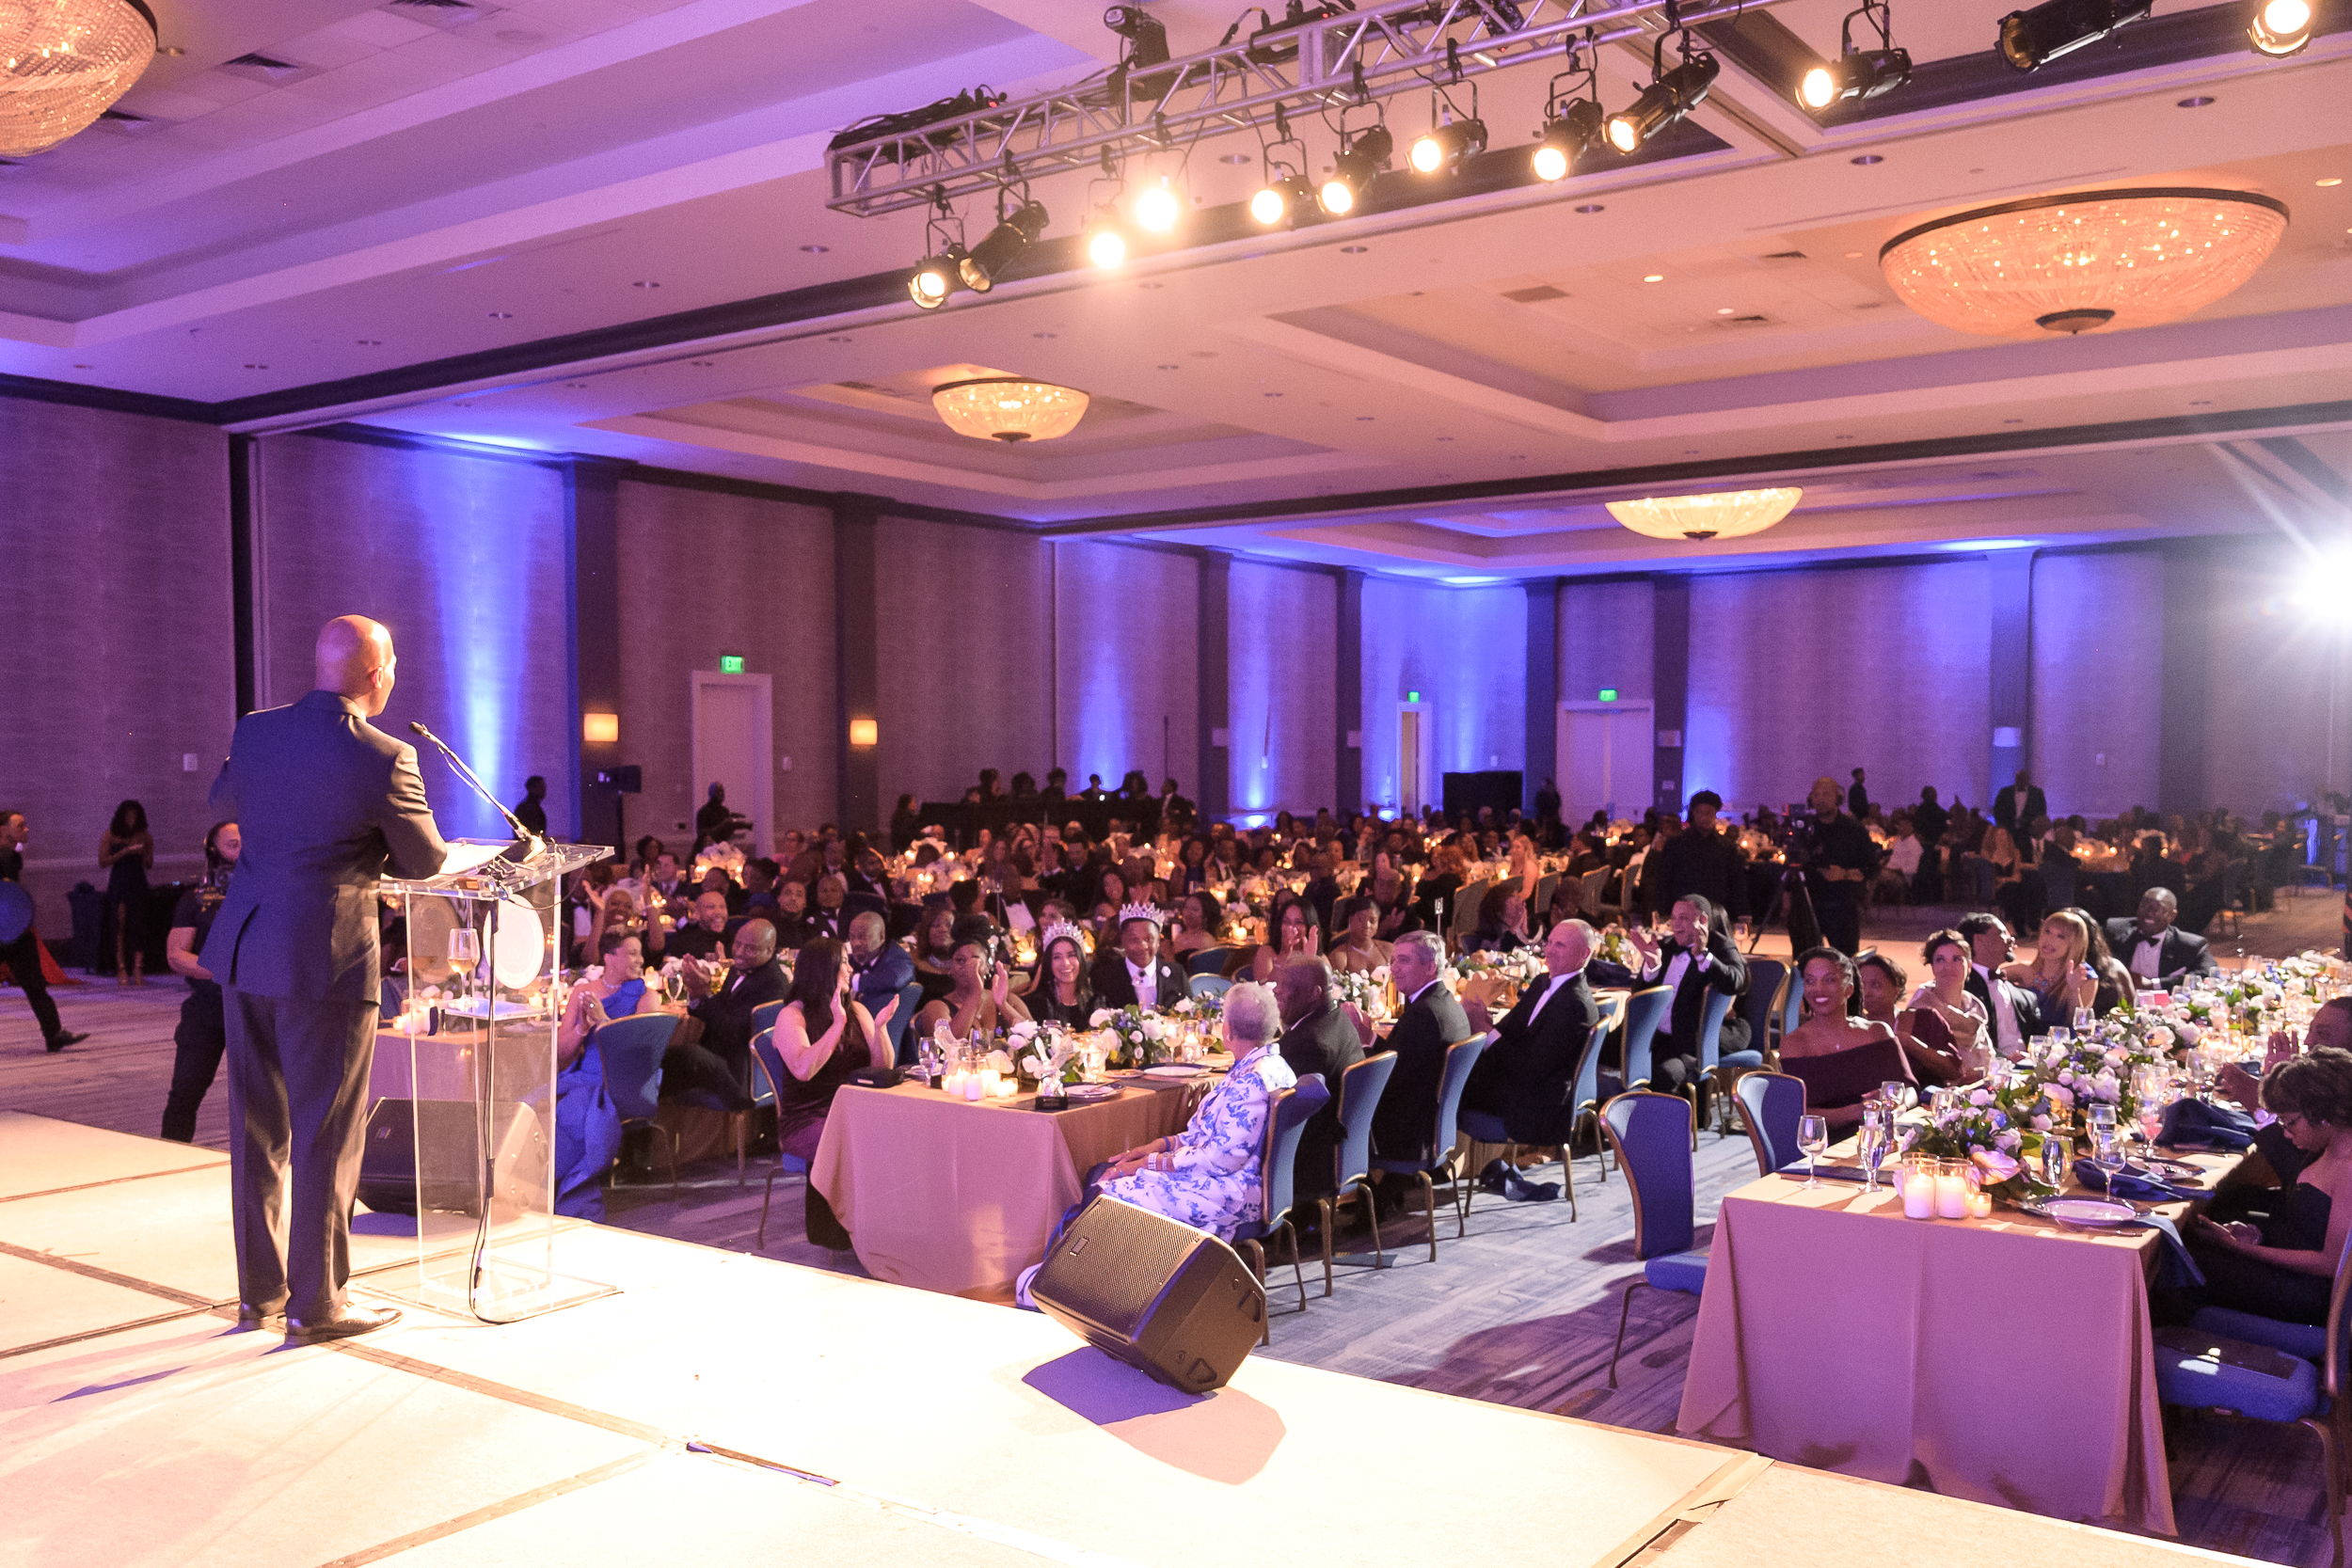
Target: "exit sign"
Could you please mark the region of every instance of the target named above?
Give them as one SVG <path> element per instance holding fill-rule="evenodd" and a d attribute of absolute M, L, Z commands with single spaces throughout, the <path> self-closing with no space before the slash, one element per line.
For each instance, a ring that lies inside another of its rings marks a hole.
<path fill-rule="evenodd" d="M 720 671 L 724 673 L 744 673 L 745 665 L 745 657 L 740 655 L 722 655 L 720 660 Z"/>
<path fill-rule="evenodd" d="M 1417 703 L 1421 700 L 1421 694 L 1416 689 L 1407 692 L 1406 701 Z"/>
<path fill-rule="evenodd" d="M 1618 689 L 1601 689 L 1598 692 L 1598 700 L 1604 703 L 1614 703 L 1618 698 Z"/>

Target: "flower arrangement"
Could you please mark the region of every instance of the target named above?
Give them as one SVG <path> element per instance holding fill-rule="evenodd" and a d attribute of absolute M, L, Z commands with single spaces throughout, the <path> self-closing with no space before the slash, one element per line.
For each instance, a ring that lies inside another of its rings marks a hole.
<path fill-rule="evenodd" d="M 1594 957 L 1638 974 L 1642 967 L 1642 957 L 1633 947 L 1622 926 L 1612 925 L 1602 928 Z"/>
<path fill-rule="evenodd" d="M 1376 1006 L 1385 1006 L 1391 976 L 1389 966 L 1381 965 L 1368 971 L 1332 972 L 1333 992 L 1339 1001 L 1354 1005 L 1360 1013 L 1372 1014 Z"/>
<path fill-rule="evenodd" d="M 1159 1013 L 1133 1006 L 1118 1009 L 1097 1008 L 1089 1021 L 1094 1028 L 1108 1031 L 1113 1040 L 1109 1065 L 1120 1068 L 1148 1068 L 1168 1057 L 1177 1030 Z"/>
<path fill-rule="evenodd" d="M 1972 1162 L 1979 1169 L 1984 1186 L 2017 1203 L 2056 1191 L 2037 1177 L 2041 1146 L 2053 1125 L 2039 1087 L 2026 1079 L 2013 1078 L 2000 1085 L 1980 1085 L 1949 1094 L 1925 1123 L 1907 1127 L 1901 1140 L 1901 1151 Z"/>
<path fill-rule="evenodd" d="M 2053 1116 L 2071 1122 L 2076 1111 L 2099 1102 L 2114 1105 L 2119 1122 L 2128 1124 L 2138 1117 L 2139 1069 L 2167 1059 L 2177 1040 L 2174 1030 L 2153 1018 L 2119 1009 L 2087 1034 L 2029 1046 L 2019 1061 L 2023 1078 L 2039 1091 Z"/>
<path fill-rule="evenodd" d="M 1057 1079 L 1064 1084 L 1076 1084 L 1083 1077 L 1083 1061 L 1077 1039 L 1058 1026 L 1024 1021 L 1014 1024 L 1007 1035 L 1011 1055 L 1020 1074 L 1041 1085 Z"/>

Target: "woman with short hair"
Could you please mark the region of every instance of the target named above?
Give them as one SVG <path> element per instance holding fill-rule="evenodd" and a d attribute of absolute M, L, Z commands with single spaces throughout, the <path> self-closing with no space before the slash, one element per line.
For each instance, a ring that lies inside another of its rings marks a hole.
<path fill-rule="evenodd" d="M 1989 1069 L 1992 1056 L 1987 1013 L 1982 1004 L 1965 989 L 1974 963 L 1970 943 L 1959 931 L 1947 928 L 1931 934 L 1922 945 L 1932 977 L 1914 993 L 1907 1007 L 1898 1016 L 1897 1034 L 1920 1083 L 1937 1085 L 1958 1084 L 1979 1076 Z"/>
<path fill-rule="evenodd" d="M 2326 1323 L 2333 1281 L 2352 1228 L 2352 1053 L 2324 1048 L 2285 1061 L 2264 1075 L 2260 1098 L 2306 1163 L 2274 1195 L 2269 1213 L 2258 1223 L 2241 1220 L 2220 1225 L 2201 1211 L 2192 1221 L 2189 1237 L 2206 1278 L 2204 1298 L 2212 1303 L 2287 1322 L 2318 1324 Z"/>

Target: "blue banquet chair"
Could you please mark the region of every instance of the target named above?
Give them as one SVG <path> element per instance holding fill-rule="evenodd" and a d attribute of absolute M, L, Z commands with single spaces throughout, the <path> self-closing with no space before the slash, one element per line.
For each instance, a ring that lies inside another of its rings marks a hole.
<path fill-rule="evenodd" d="M 1379 1237 L 1376 1208 L 1371 1179 L 1371 1130 L 1376 1108 L 1398 1061 L 1394 1052 L 1384 1050 L 1342 1070 L 1339 1114 L 1341 1135 L 1335 1148 L 1334 1192 L 1319 1199 L 1327 1298 L 1332 1293 L 1333 1271 L 1332 1241 L 1337 1210 L 1352 1196 L 1362 1196 L 1375 1244 L 1375 1270 L 1388 1266 Z"/>
<path fill-rule="evenodd" d="M 766 1231 L 775 1181 L 778 1177 L 788 1173 L 805 1176 L 808 1166 L 806 1161 L 779 1149 L 776 1164 L 767 1175 L 755 1248 L 764 1251 Z M 761 1031 L 752 1041 L 755 1065 L 769 1082 L 772 1097 L 787 1073 L 774 1042 L 772 1028 Z"/>
<path fill-rule="evenodd" d="M 625 1130 L 633 1125 L 650 1129 L 659 1144 L 665 1133 L 657 1121 L 662 1057 L 678 1021 L 667 1012 L 633 1015 L 607 1022 L 595 1032 L 595 1042 L 602 1066 L 607 1092 L 619 1114 Z M 677 1142 L 675 1134 L 668 1134 L 667 1148 L 674 1198 L 678 1196 Z"/>
<path fill-rule="evenodd" d="M 1758 1165 L 1759 1176 L 1771 1175 L 1801 1157 L 1797 1143 L 1798 1124 L 1804 1113 L 1805 1096 L 1804 1081 L 1791 1074 L 1758 1071 L 1740 1077 L 1734 1089 Z"/>
<path fill-rule="evenodd" d="M 1697 1295 L 1705 1286 L 1708 1254 L 1693 1248 L 1695 1187 L 1691 1142 L 1695 1120 L 1692 1106 L 1681 1096 L 1638 1091 L 1615 1097 L 1603 1110 L 1602 1126 L 1630 1191 L 1635 1223 L 1635 1254 L 1644 1263 L 1644 1277 L 1627 1286 L 1615 1344 L 1611 1360 L 1608 1386 L 1617 1387 L 1616 1370 L 1622 1352 L 1634 1291 L 1645 1288 Z"/>
<path fill-rule="evenodd" d="M 1418 1177 L 1428 1223 L 1431 1261 L 1437 1259 L 1437 1228 L 1435 1219 L 1435 1179 L 1441 1176 L 1451 1186 L 1457 1213 L 1457 1239 L 1466 1233 L 1465 1176 L 1459 1167 L 1457 1144 L 1460 1100 L 1472 1068 L 1493 1037 L 1486 1034 L 1450 1046 L 1443 1066 L 1431 1146 L 1438 1152 L 1427 1161 L 1373 1159 L 1374 1169 L 1385 1173 Z"/>
<path fill-rule="evenodd" d="M 1236 1246 L 1248 1252 L 1263 1293 L 1265 1281 L 1265 1242 L 1278 1231 L 1288 1235 L 1302 1312 L 1308 1307 L 1298 1232 L 1293 1223 L 1295 1161 L 1306 1124 L 1329 1102 L 1329 1091 L 1321 1074 L 1310 1074 L 1270 1097 L 1266 1129 L 1261 1147 L 1263 1208 L 1259 1219 L 1243 1223 L 1236 1232 Z M 1270 1310 L 1262 1322 L 1262 1343 L 1271 1343 Z"/>

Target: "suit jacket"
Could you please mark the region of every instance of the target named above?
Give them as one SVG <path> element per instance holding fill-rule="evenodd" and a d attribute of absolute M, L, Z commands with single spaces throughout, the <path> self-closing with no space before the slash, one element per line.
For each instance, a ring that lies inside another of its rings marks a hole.
<path fill-rule="evenodd" d="M 786 1000 L 790 986 L 780 960 L 773 959 L 753 970 L 732 973 L 718 992 L 692 1006 L 689 1013 L 705 1023 L 704 1044 L 740 1071 L 747 1062 L 753 1035 L 753 1012 L 763 1004 Z"/>
<path fill-rule="evenodd" d="M 914 971 L 912 957 L 898 944 L 885 942 L 869 965 L 856 972 L 854 986 L 856 997 L 867 1006 L 869 1013 L 876 1012 L 905 986 L 914 983 Z"/>
<path fill-rule="evenodd" d="M 1986 1007 L 1988 1035 L 1995 1052 L 2000 1051 L 1999 1014 L 1994 1003 L 1994 987 L 2006 998 L 2016 1018 L 2021 1044 L 2045 1030 L 2054 1020 L 2044 1020 L 2039 995 L 2029 989 L 2018 986 L 1995 974 L 1991 984 L 1972 966 L 1964 988 Z"/>
<path fill-rule="evenodd" d="M 1472 1071 L 1471 1094 L 1498 1110 L 1513 1141 L 1535 1145 L 1565 1144 L 1573 1132 L 1576 1077 L 1598 1008 L 1585 974 L 1581 971 L 1560 985 L 1538 1014 L 1535 1007 L 1548 992 L 1549 977 L 1528 984 L 1516 1006 L 1496 1025 L 1496 1036 Z"/>
<path fill-rule="evenodd" d="M 2047 817 L 2045 792 L 2039 786 L 2028 786 L 2025 812 L 2021 817 L 2016 808 L 2013 785 L 1997 791 L 1992 817 L 1996 824 L 2013 829 L 2021 823 L 2030 823 L 2035 817 Z"/>
<path fill-rule="evenodd" d="M 1114 1008 L 1137 1006 L 1138 997 L 1123 954 L 1115 949 L 1094 968 L 1093 988 L 1100 1006 Z M 1188 995 L 1187 983 L 1183 972 L 1163 957 L 1153 960 L 1155 1005 L 1157 1010 L 1166 1011 Z"/>
<path fill-rule="evenodd" d="M 806 910 L 803 916 L 803 931 L 801 945 L 822 937 L 846 942 L 849 924 L 854 913 L 849 908 L 845 905 L 830 911 L 812 904 Z"/>
<path fill-rule="evenodd" d="M 2206 940 L 2174 926 L 2167 927 L 2160 940 L 2163 945 L 2159 960 L 2159 979 L 2168 984 L 2187 973 L 2209 976 L 2218 972 Z M 2127 917 L 2109 921 L 2106 926 L 2107 940 L 2115 958 L 2128 970 L 2133 970 L 2134 957 L 2144 941 L 2135 920 Z"/>
<path fill-rule="evenodd" d="M 1446 1050 L 1471 1036 L 1471 1030 L 1459 1001 L 1439 982 L 1434 982 L 1401 1011 L 1387 1039 L 1399 1059 L 1374 1117 L 1373 1148 L 1379 1159 L 1422 1162 L 1437 1156 L 1432 1143 Z"/>
<path fill-rule="evenodd" d="M 1634 908 L 1645 907 L 1661 914 L 1670 911 L 1674 902 L 1694 893 L 1708 898 L 1731 919 L 1748 915 L 1747 863 L 1736 841 L 1721 832 L 1684 832 L 1677 834 L 1645 857 L 1643 874 L 1636 884 L 1641 895 Z"/>
<path fill-rule="evenodd" d="M 1651 1053 L 1652 1065 L 1671 1057 L 1699 1059 L 1706 997 L 1710 990 L 1736 996 L 1746 987 L 1747 971 L 1744 959 L 1727 935 L 1710 928 L 1707 942 L 1708 968 L 1701 970 L 1695 960 L 1687 965 L 1673 998 L 1663 1037 L 1653 1039 Z M 1645 983 L 1662 983 L 1675 958 L 1686 950 L 1670 939 L 1661 948 L 1658 975 Z M 1733 1020 L 1728 1013 L 1723 1026 L 1726 1036 L 1732 1034 Z M 1734 1051 L 1741 1046 L 1725 1037 L 1722 1048 Z"/>
<path fill-rule="evenodd" d="M 1343 1072 L 1364 1058 L 1361 1037 L 1346 1013 L 1336 1005 L 1327 1005 L 1293 1024 L 1278 1040 L 1278 1051 L 1298 1078 L 1320 1073 L 1331 1097 L 1327 1104 L 1305 1125 L 1295 1165 L 1295 1199 L 1308 1202 L 1334 1191 L 1336 1184 L 1336 1148 L 1340 1132 L 1339 1115 Z"/>
<path fill-rule="evenodd" d="M 438 873 L 448 852 L 425 797 L 413 748 L 373 728 L 354 703 L 332 692 L 314 690 L 290 705 L 247 714 L 236 725 L 230 754 L 210 794 L 212 815 L 238 822 L 247 845 L 203 950 L 202 964 L 226 986 L 262 997 L 374 1002 L 380 997 L 376 883 L 383 876 L 422 879 Z"/>

